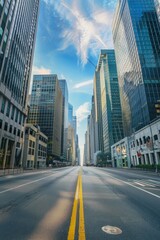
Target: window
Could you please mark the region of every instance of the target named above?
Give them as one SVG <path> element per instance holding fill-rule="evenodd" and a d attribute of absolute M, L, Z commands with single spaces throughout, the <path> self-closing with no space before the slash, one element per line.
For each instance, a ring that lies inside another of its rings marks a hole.
<path fill-rule="evenodd" d="M 9 117 L 10 111 L 10 106 L 11 106 L 10 102 L 8 102 L 7 109 L 6 116 Z"/>
<path fill-rule="evenodd" d="M 154 135 L 154 140 L 158 140 L 158 135 L 156 135 L 158 134 Z"/>
<path fill-rule="evenodd" d="M 14 127 L 14 135 L 16 135 L 16 127 Z"/>
<path fill-rule="evenodd" d="M 20 130 L 18 128 L 17 136 L 20 137 Z"/>
<path fill-rule="evenodd" d="M 32 145 L 32 141 L 30 139 L 29 143 L 29 147 L 33 146 Z"/>
<path fill-rule="evenodd" d="M 139 141 L 137 139 L 136 142 L 137 146 L 139 146 Z"/>
<path fill-rule="evenodd" d="M 9 123 L 5 122 L 4 129 L 6 132 L 8 129 L 8 124 Z"/>
<path fill-rule="evenodd" d="M 22 118 L 22 114 L 20 112 L 19 120 L 19 124 L 21 124 Z"/>
<path fill-rule="evenodd" d="M 21 138 L 23 138 L 23 132 L 21 132 Z"/>
<path fill-rule="evenodd" d="M 18 121 L 19 112 L 17 108 L 16 113 L 15 123 L 16 122 Z"/>
<path fill-rule="evenodd" d="M 2 119 L 0 119 L 0 129 L 2 129 L 2 125 L 3 123 Z"/>
<path fill-rule="evenodd" d="M 15 107 L 13 105 L 12 108 L 11 118 L 13 121 L 14 117 Z"/>
<path fill-rule="evenodd" d="M 12 133 L 12 125 L 10 125 L 9 132 Z"/>
<path fill-rule="evenodd" d="M 147 137 L 143 136 L 143 141 L 145 145 L 146 142 L 146 138 Z"/>
<path fill-rule="evenodd" d="M 25 134 L 28 134 L 29 133 L 29 129 L 27 128 L 26 127 Z"/>
<path fill-rule="evenodd" d="M 5 111 L 6 100 L 3 98 L 1 108 L 1 112 L 4 113 Z"/>

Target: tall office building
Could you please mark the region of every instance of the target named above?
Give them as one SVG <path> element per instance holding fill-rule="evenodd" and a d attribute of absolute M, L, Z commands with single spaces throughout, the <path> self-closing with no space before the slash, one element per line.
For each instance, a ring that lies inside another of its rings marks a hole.
<path fill-rule="evenodd" d="M 98 151 L 102 151 L 102 153 L 104 148 L 103 143 L 103 134 L 102 117 L 102 110 L 101 103 L 102 105 L 101 98 L 100 80 L 100 73 L 98 69 L 98 67 L 95 72 L 94 79 L 94 83 L 93 88 L 94 92 L 94 96 L 95 114 L 95 122 L 96 134 L 97 138 L 96 139 L 96 143 L 95 148 L 96 152 Z"/>
<path fill-rule="evenodd" d="M 47 152 L 48 158 L 51 157 L 60 157 L 61 155 L 61 139 L 62 117 L 62 107 L 63 103 L 62 94 L 61 90 L 59 86 L 59 82 L 56 74 L 51 74 L 53 75 L 34 75 L 33 80 L 33 84 L 31 98 L 30 109 L 29 114 L 29 118 L 28 122 L 30 123 L 39 125 L 41 130 L 48 138 L 48 143 Z"/>
<path fill-rule="evenodd" d="M 101 50 L 101 53 L 99 58 L 98 65 L 97 67 L 100 73 L 100 80 L 101 98 L 102 104 L 101 102 L 102 112 L 102 119 L 103 133 L 104 153 L 108 155 L 108 159 L 111 159 L 111 146 L 116 142 L 123 138 L 123 130 L 122 117 L 120 99 L 119 89 L 118 82 L 117 71 L 114 50 Z"/>
<path fill-rule="evenodd" d="M 75 148 L 76 150 L 75 143 L 75 135 L 73 127 L 70 125 L 68 127 L 68 136 L 67 147 L 68 145 L 67 152 L 67 160 L 73 164 L 71 165 L 75 165 L 76 163 L 76 155 Z"/>
<path fill-rule="evenodd" d="M 68 104 L 68 122 L 72 127 L 73 125 L 73 107 L 69 102 Z"/>
<path fill-rule="evenodd" d="M 113 38 L 115 49 L 119 83 L 124 126 L 125 135 L 128 135 L 149 123 L 152 119 L 156 118 L 156 109 L 155 105 L 160 98 L 160 24 L 157 15 L 154 0 L 137 0 L 139 1 L 132 0 L 119 0 L 117 6 L 113 23 Z"/>
<path fill-rule="evenodd" d="M 96 129 L 97 131 L 95 121 L 95 111 L 94 100 L 94 96 L 92 96 L 92 101 L 91 112 L 89 124 L 89 128 L 90 142 L 90 161 L 92 165 L 94 162 L 94 155 L 98 150 L 96 148 L 96 144 L 98 139 L 97 138 L 97 134 L 98 136 Z"/>
<path fill-rule="evenodd" d="M 86 163 L 89 164 L 91 163 L 91 151 L 90 144 L 91 146 L 90 142 L 91 138 L 90 140 L 90 121 L 91 115 L 88 115 L 87 121 L 87 125 L 86 140 L 86 151 L 87 149 L 86 156 Z"/>
<path fill-rule="evenodd" d="M 65 79 L 61 79 L 63 80 L 59 80 L 59 84 L 62 92 L 63 97 L 63 101 L 62 116 L 62 126 L 61 143 L 62 141 L 61 146 L 61 154 L 65 160 L 67 157 L 67 142 L 68 126 L 68 88 L 67 83 Z"/>
<path fill-rule="evenodd" d="M 26 1 L 22 0 L 17 1 L 15 0 L 1 0 L 0 3 L 0 167 L 11 167 L 20 165 L 22 161 L 24 126 L 27 114 L 27 100 L 29 88 L 31 69 L 34 49 L 36 33 L 39 4 L 39 0 Z"/>

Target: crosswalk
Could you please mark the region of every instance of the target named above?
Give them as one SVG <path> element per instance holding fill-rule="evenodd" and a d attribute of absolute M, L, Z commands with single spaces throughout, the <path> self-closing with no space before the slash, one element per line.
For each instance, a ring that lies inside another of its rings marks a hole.
<path fill-rule="evenodd" d="M 134 179 L 132 182 L 133 184 L 141 187 L 145 187 L 156 188 L 160 188 L 160 181 L 156 180 L 148 179 Z"/>

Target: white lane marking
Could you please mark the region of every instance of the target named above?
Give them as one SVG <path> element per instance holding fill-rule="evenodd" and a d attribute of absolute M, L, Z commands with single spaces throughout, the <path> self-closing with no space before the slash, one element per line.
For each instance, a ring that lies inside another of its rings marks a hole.
<path fill-rule="evenodd" d="M 140 181 L 135 181 L 133 182 L 141 186 L 145 187 L 149 186 L 150 187 L 157 187 L 154 185 L 149 183 L 142 180 Z"/>
<path fill-rule="evenodd" d="M 118 180 L 118 181 L 126 184 L 140 190 L 151 195 L 160 199 L 160 196 L 156 194 L 150 192 L 146 190 L 136 186 L 132 184 L 119 179 L 114 177 L 109 174 L 104 174 L 105 177 L 107 175 L 113 179 Z"/>
<path fill-rule="evenodd" d="M 12 188 L 1 191 L 0 194 L 11 191 L 12 190 L 23 187 L 24 186 L 29 185 L 33 183 L 38 182 L 42 180 L 50 177 L 54 175 L 54 174 L 47 176 L 33 181 L 23 184 L 17 186 Z"/>
<path fill-rule="evenodd" d="M 146 185 L 140 183 L 135 181 L 135 183 L 141 186 L 145 187 Z"/>
<path fill-rule="evenodd" d="M 148 181 L 153 182 L 155 184 L 160 185 L 160 181 L 153 180 L 149 179 Z"/>

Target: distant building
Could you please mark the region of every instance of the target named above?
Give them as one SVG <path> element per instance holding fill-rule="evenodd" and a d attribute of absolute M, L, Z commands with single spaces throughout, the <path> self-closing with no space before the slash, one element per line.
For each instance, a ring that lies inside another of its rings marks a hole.
<path fill-rule="evenodd" d="M 18 166 L 22 163 L 24 132 L 24 125 L 27 115 L 27 105 L 31 71 L 35 43 L 39 5 L 39 0 L 26 1 L 2 0 L 0 2 L 0 167 L 2 168 Z"/>
<path fill-rule="evenodd" d="M 76 155 L 75 148 L 76 150 L 75 145 L 75 136 L 74 129 L 70 124 L 68 127 L 68 138 L 67 147 L 68 145 L 67 154 L 67 158 L 69 162 L 71 162 L 72 165 L 76 165 Z"/>
<path fill-rule="evenodd" d="M 94 93 L 94 98 L 95 116 L 95 131 L 96 137 L 95 148 L 96 152 L 98 151 L 102 151 L 104 150 L 103 139 L 103 133 L 102 116 L 102 109 L 101 104 L 102 106 L 101 96 L 100 79 L 100 72 L 98 68 L 97 68 L 95 72 L 94 79 L 94 83 L 93 87 Z"/>
<path fill-rule="evenodd" d="M 52 74 L 50 75 L 34 75 L 33 80 L 33 85 L 32 89 L 30 109 L 29 114 L 29 118 L 28 122 L 40 126 L 41 131 L 48 137 L 47 155 L 51 158 L 60 158 L 61 154 L 61 147 L 62 113 L 62 109 L 63 101 L 61 89 L 60 90 L 58 78 L 56 74 Z"/>
<path fill-rule="evenodd" d="M 80 167 L 81 165 L 81 159 L 80 152 L 80 148 L 78 148 L 77 153 L 77 163 Z"/>
<path fill-rule="evenodd" d="M 90 120 L 91 116 L 89 115 L 87 119 L 87 124 L 86 139 L 86 164 L 91 164 L 91 148 L 90 145 L 91 147 L 90 138 Z"/>
<path fill-rule="evenodd" d="M 68 125 L 69 123 L 72 127 L 73 125 L 73 107 L 69 102 L 68 107 Z"/>
<path fill-rule="evenodd" d="M 100 74 L 100 78 L 101 100 L 102 116 L 103 138 L 104 152 L 107 156 L 107 159 L 111 160 L 111 145 L 118 141 L 124 137 L 123 133 L 122 114 L 121 109 L 120 98 L 118 82 L 117 71 L 115 59 L 115 55 L 114 50 L 101 50 L 101 52 L 98 63 L 97 69 L 99 70 Z"/>
<path fill-rule="evenodd" d="M 73 116 L 72 121 L 73 129 L 74 127 L 75 136 L 76 138 L 77 130 L 77 117 L 75 116 Z"/>
<path fill-rule="evenodd" d="M 98 138 L 97 130 L 95 122 L 95 105 L 94 96 L 92 96 L 92 102 L 91 113 L 89 123 L 89 128 L 90 144 L 90 163 L 93 164 L 94 164 L 94 155 L 97 150 L 96 148 L 97 136 Z"/>
<path fill-rule="evenodd" d="M 62 92 L 63 98 L 62 116 L 62 128 L 61 143 L 62 141 L 61 148 L 61 154 L 66 161 L 67 159 L 67 143 L 68 127 L 68 88 L 67 83 L 65 79 L 61 79 L 63 80 L 59 80 L 59 84 Z"/>
<path fill-rule="evenodd" d="M 84 147 L 83 160 L 83 165 L 86 165 L 88 163 L 87 156 L 87 130 L 85 133 L 85 142 Z"/>
<path fill-rule="evenodd" d="M 26 168 L 42 168 L 46 167 L 47 151 L 47 146 L 48 138 L 41 132 L 39 127 L 31 124 L 26 124 L 25 127 L 24 149 L 23 158 L 23 167 Z"/>
<path fill-rule="evenodd" d="M 117 65 L 120 90 L 123 119 L 125 134 L 126 136 L 148 124 L 151 121 L 156 118 L 156 110 L 155 105 L 158 99 L 160 100 L 160 33 L 160 27 L 154 2 L 154 0 L 137 0 L 139 1 L 131 0 L 119 0 L 117 6 L 113 23 L 113 38 Z"/>

